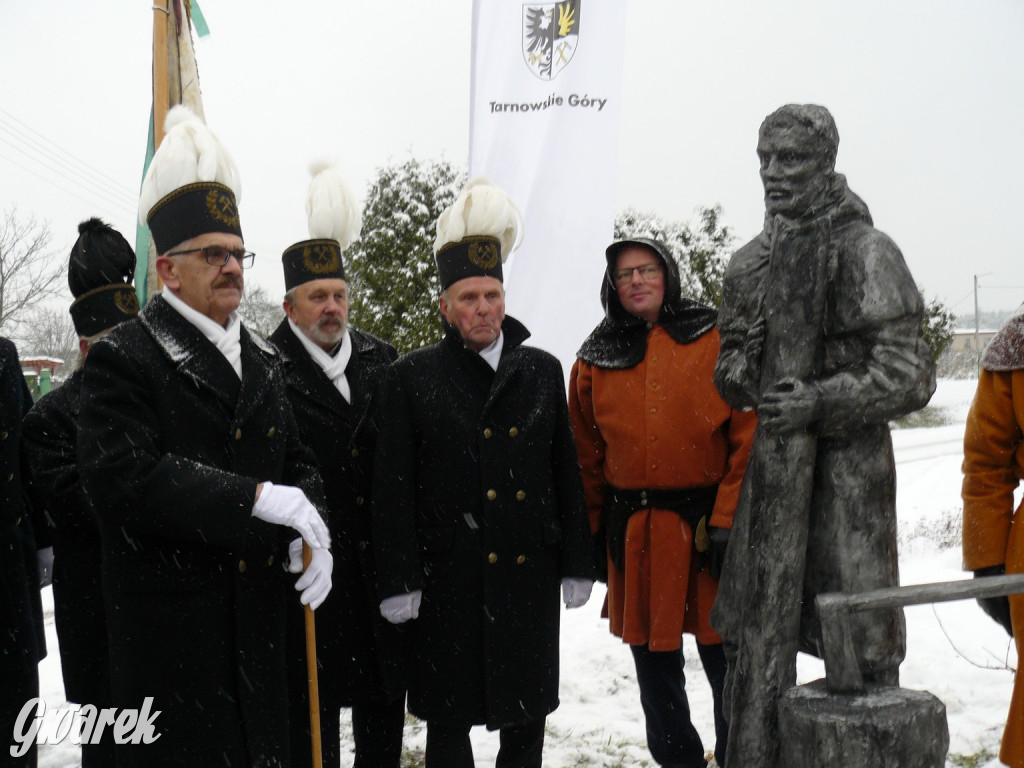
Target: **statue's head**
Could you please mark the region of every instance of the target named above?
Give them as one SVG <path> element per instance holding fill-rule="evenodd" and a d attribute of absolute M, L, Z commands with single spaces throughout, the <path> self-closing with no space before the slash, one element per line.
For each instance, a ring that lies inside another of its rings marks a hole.
<path fill-rule="evenodd" d="M 827 109 L 817 105 L 791 105 L 780 108 L 765 118 L 760 128 L 757 152 L 760 162 L 760 174 L 764 187 L 766 212 L 771 215 L 780 214 L 797 219 L 815 205 L 829 187 L 833 177 L 839 138 L 835 123 Z"/>

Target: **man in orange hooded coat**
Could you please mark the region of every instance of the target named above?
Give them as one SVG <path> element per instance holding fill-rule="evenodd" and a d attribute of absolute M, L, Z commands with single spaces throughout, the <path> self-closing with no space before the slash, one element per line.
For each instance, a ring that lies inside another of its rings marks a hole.
<path fill-rule="evenodd" d="M 1019 312 L 1002 327 L 985 352 L 976 394 L 968 416 L 964 440 L 963 485 L 963 566 L 978 576 L 1024 572 L 1024 538 L 1013 502 L 1013 493 L 1024 474 L 1024 314 Z M 1001 761 L 1012 768 L 1024 768 L 1024 677 L 1017 674 L 999 756 Z M 979 599 L 982 608 L 1016 638 L 1018 658 L 1024 657 L 1024 594 L 1005 597 Z"/>
<path fill-rule="evenodd" d="M 682 297 L 676 261 L 664 245 L 651 239 L 616 241 L 607 250 L 608 271 L 600 295 L 607 315 L 582 345 L 570 376 L 569 407 L 600 567 L 607 570 L 608 595 L 604 611 L 612 632 L 632 647 L 652 757 L 660 764 L 674 768 L 705 768 L 704 745 L 690 720 L 682 667 L 681 634 L 693 633 L 714 697 L 717 763 L 722 766 L 728 731 L 721 709 L 725 662 L 719 635 L 710 627 L 709 615 L 717 590 L 717 575 L 753 438 L 755 414 L 735 411 L 723 401 L 711 380 L 720 345 L 715 310 Z"/>

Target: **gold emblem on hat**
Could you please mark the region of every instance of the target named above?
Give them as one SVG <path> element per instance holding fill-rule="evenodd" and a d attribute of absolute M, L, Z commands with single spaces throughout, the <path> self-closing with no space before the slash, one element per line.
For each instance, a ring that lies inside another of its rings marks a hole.
<path fill-rule="evenodd" d="M 239 214 L 233 196 L 219 189 L 211 189 L 206 196 L 206 206 L 209 213 L 213 218 L 236 229 L 240 225 Z"/>
<path fill-rule="evenodd" d="M 302 252 L 303 264 L 307 272 L 320 275 L 337 273 L 340 267 L 338 250 L 329 244 L 322 244 L 318 243 L 305 247 Z"/>
<path fill-rule="evenodd" d="M 468 252 L 468 258 L 470 262 L 481 269 L 490 270 L 497 266 L 500 257 L 498 247 L 493 243 L 489 242 L 471 243 Z"/>
<path fill-rule="evenodd" d="M 117 309 L 126 315 L 133 316 L 139 313 L 139 306 L 137 297 L 133 288 L 127 287 L 125 288 L 120 288 L 114 292 L 114 303 Z"/>

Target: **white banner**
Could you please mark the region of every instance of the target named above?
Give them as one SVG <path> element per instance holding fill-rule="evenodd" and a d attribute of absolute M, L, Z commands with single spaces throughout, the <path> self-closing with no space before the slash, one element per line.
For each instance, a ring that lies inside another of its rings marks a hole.
<path fill-rule="evenodd" d="M 524 221 L 521 245 L 505 265 L 506 312 L 522 321 L 533 334 L 529 343 L 554 353 L 568 371 L 583 340 L 603 316 L 598 295 L 605 265 L 604 252 L 613 235 L 626 7 L 626 0 L 567 0 L 563 2 L 523 2 L 519 0 L 474 0 L 469 177 L 484 175 L 505 190 L 521 209 Z"/>

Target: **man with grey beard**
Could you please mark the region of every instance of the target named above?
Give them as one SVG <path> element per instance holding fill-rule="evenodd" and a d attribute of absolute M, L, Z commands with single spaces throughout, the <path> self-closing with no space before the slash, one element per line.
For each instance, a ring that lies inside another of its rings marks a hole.
<path fill-rule="evenodd" d="M 392 345 L 348 325 L 348 289 L 341 255 L 350 238 L 339 230 L 317 231 L 310 232 L 326 235 L 297 243 L 286 250 L 283 257 L 286 291 L 283 304 L 287 317 L 270 337 L 283 358 L 289 396 L 303 442 L 311 448 L 321 469 L 328 509 L 328 521 L 335 558 L 334 590 L 315 616 L 324 766 L 340 765 L 339 715 L 341 707 L 352 707 L 356 768 L 399 768 L 405 711 L 404 689 L 398 671 L 400 629 L 385 622 L 378 612 L 370 538 L 372 470 L 377 427 L 373 417 L 379 383 L 385 369 L 397 356 Z M 292 728 L 292 765 L 310 765 L 310 744 L 303 616 L 296 604 L 289 618 L 289 692 Z M 314 176 L 314 184 L 331 184 L 331 169 Z"/>

